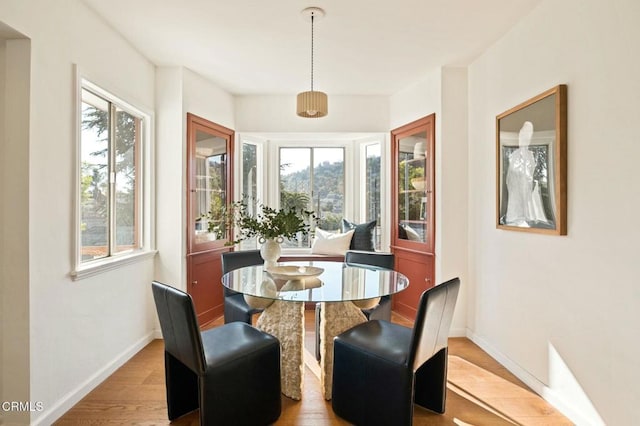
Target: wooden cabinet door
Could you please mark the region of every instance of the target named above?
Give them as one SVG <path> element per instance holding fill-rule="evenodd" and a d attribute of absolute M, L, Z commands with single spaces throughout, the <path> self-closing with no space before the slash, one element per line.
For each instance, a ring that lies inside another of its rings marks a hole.
<path fill-rule="evenodd" d="M 199 321 L 202 326 L 223 314 L 223 303 L 221 277 L 221 254 L 230 249 L 224 245 L 228 240 L 230 230 L 226 228 L 223 213 L 231 201 L 233 169 L 233 131 L 192 114 L 187 114 L 187 291 L 192 296 Z"/>
<path fill-rule="evenodd" d="M 435 114 L 428 116 L 391 131 L 392 196 L 391 211 L 392 226 L 391 233 L 391 251 L 395 254 L 397 270 L 409 278 L 409 288 L 393 296 L 393 309 L 402 315 L 414 319 L 420 296 L 423 291 L 433 286 L 435 234 L 435 163 L 434 159 L 435 137 Z"/>
<path fill-rule="evenodd" d="M 409 280 L 410 285 L 407 289 L 393 296 L 393 310 L 405 317 L 414 320 L 417 312 L 417 305 L 422 292 L 434 286 L 433 280 L 434 260 L 432 255 L 421 252 L 415 252 L 401 248 L 395 247 L 393 251 L 395 255 L 395 269 L 405 275 Z"/>
<path fill-rule="evenodd" d="M 221 254 L 218 250 L 190 255 L 188 257 L 187 280 L 187 291 L 192 296 L 199 324 L 204 325 L 223 315 L 224 300 L 221 279 L 222 274 L 221 269 Z"/>

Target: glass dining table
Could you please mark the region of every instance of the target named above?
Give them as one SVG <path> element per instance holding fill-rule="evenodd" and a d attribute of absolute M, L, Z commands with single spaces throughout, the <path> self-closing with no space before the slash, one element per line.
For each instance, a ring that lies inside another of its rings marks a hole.
<path fill-rule="evenodd" d="M 257 321 L 257 327 L 277 337 L 281 345 L 281 374 L 283 394 L 293 399 L 301 400 L 304 371 L 304 315 L 305 303 L 321 302 L 320 351 L 320 377 L 323 395 L 327 400 L 331 399 L 333 359 L 333 337 L 354 326 L 367 320 L 361 309 L 375 306 L 382 296 L 392 295 L 409 287 L 409 279 L 399 272 L 375 267 L 347 265 L 341 262 L 313 261 L 281 262 L 267 269 L 263 264 L 236 269 L 223 275 L 222 282 L 225 287 L 243 294 L 249 306 L 264 309 Z"/>

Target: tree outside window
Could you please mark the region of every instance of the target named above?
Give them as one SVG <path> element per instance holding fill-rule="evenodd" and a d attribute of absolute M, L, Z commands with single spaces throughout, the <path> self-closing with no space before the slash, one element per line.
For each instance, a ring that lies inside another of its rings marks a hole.
<path fill-rule="evenodd" d="M 140 187 L 140 146 L 142 123 L 143 118 L 131 113 L 121 106 L 83 87 L 82 92 L 81 119 L 80 211 L 81 261 L 84 262 L 102 258 L 139 248 L 141 244 L 139 195 Z"/>
<path fill-rule="evenodd" d="M 280 207 L 301 209 L 314 211 L 318 219 L 317 227 L 326 230 L 339 232 L 340 228 L 340 223 L 344 213 L 344 149 L 333 147 L 290 147 L 280 149 L 280 176 L 279 180 L 280 202 Z M 290 247 L 311 247 L 307 236 L 297 241 L 289 241 L 284 245 Z"/>

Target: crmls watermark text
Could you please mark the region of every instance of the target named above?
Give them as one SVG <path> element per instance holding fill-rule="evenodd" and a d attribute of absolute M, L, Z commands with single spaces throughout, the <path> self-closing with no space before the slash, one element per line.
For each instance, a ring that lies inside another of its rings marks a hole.
<path fill-rule="evenodd" d="M 0 405 L 0 411 L 8 412 L 27 411 L 34 412 L 38 412 L 43 411 L 44 407 L 43 402 L 39 401 L 34 402 L 28 401 L 3 401 Z"/>

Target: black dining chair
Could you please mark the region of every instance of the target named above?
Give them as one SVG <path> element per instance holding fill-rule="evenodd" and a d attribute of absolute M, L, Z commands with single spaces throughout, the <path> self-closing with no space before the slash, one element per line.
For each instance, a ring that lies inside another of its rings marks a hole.
<path fill-rule="evenodd" d="M 394 270 L 395 258 L 394 253 L 382 252 L 358 251 L 350 250 L 346 252 L 344 261 L 346 265 L 377 267 L 378 268 Z M 361 309 L 369 321 L 375 319 L 382 320 L 391 321 L 391 296 L 383 296 L 375 307 L 368 309 Z"/>
<path fill-rule="evenodd" d="M 228 288 L 223 286 L 224 296 L 224 324 L 236 321 L 244 322 L 248 324 L 252 324 L 252 315 L 262 312 L 262 309 L 252 308 L 246 302 L 242 293 L 236 292 Z M 225 252 L 221 255 L 222 271 L 223 274 L 246 266 L 259 265 L 264 263 L 259 250 L 244 250 L 240 251 Z"/>
<path fill-rule="evenodd" d="M 200 425 L 268 425 L 276 421 L 281 414 L 280 344 L 276 338 L 248 324 L 237 322 L 200 332 L 190 294 L 155 281 L 151 285 L 164 341 L 165 349 L 165 371 L 168 418 L 172 420 L 200 408 Z"/>
<path fill-rule="evenodd" d="M 345 253 L 344 262 L 346 265 L 361 266 L 394 270 L 395 258 L 394 253 L 354 250 L 349 250 Z M 381 320 L 391 321 L 391 296 L 381 296 L 379 303 L 375 306 L 371 308 L 361 310 L 368 320 L 372 320 L 376 319 Z M 317 303 L 315 312 L 316 344 L 315 351 L 316 359 L 320 360 L 321 356 L 320 351 L 320 330 L 321 304 Z"/>
<path fill-rule="evenodd" d="M 421 296 L 413 329 L 385 321 L 375 320 L 360 324 L 337 336 L 334 340 L 332 407 L 337 415 L 355 425 L 412 425 L 413 403 L 438 413 L 445 413 L 447 370 L 448 337 L 460 284 L 459 278 L 455 278 L 424 292 Z"/>

